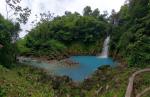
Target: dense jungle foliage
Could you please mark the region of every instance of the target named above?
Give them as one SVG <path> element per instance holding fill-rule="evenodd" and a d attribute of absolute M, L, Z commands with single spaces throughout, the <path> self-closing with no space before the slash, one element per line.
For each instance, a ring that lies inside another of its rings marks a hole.
<path fill-rule="evenodd" d="M 118 13 L 112 14 L 111 18 L 112 20 L 112 25 L 113 23 L 111 37 L 110 50 L 113 56 L 116 57 L 121 57 L 123 60 L 124 58 L 129 65 L 129 66 L 140 67 L 144 67 L 148 65 L 150 65 L 150 1 L 148 0 L 129 0 L 131 1 L 121 7 L 121 9 Z"/>
<path fill-rule="evenodd" d="M 76 12 L 74 13 L 69 12 L 65 11 L 65 15 L 56 17 L 51 20 L 43 20 L 37 24 L 37 26 L 31 30 L 27 36 L 22 40 L 19 43 L 21 50 L 20 50 L 22 54 L 29 54 L 39 56 L 43 56 L 45 55 L 51 57 L 49 58 L 57 57 L 63 55 L 72 55 L 91 54 L 95 54 L 100 53 L 103 43 L 104 39 L 107 35 L 109 25 L 106 19 L 104 14 L 100 14 L 99 10 L 97 9 L 96 9 L 92 11 L 90 7 L 88 6 L 86 7 L 85 7 L 83 12 L 83 16 Z"/>
<path fill-rule="evenodd" d="M 17 47 L 15 41 L 17 40 L 18 36 L 18 32 L 20 29 L 20 24 L 18 23 L 14 23 L 8 20 L 4 19 L 4 18 L 1 14 L 0 16 L 0 46 L 1 44 L 0 51 L 0 64 L 2 64 L 6 66 L 7 67 L 11 67 L 11 63 L 12 65 L 15 61 L 17 53 Z"/>
<path fill-rule="evenodd" d="M 21 55 L 28 55 L 44 56 L 48 56 L 53 59 L 60 55 L 63 59 L 63 56 L 74 55 L 89 54 L 89 55 L 93 54 L 95 55 L 100 52 L 102 48 L 103 42 L 108 33 L 111 33 L 110 51 L 112 56 L 121 58 L 126 60 L 129 66 L 139 66 L 137 67 L 145 66 L 150 64 L 150 45 L 149 28 L 150 24 L 149 19 L 150 7 L 149 0 L 132 0 L 127 2 L 124 6 L 122 6 L 120 12 L 116 13 L 112 10 L 112 14 L 109 19 L 110 20 L 106 19 L 106 14 L 100 14 L 100 10 L 96 9 L 92 11 L 89 6 L 85 7 L 83 11 L 83 16 L 76 12 L 72 13 L 67 11 L 66 10 L 65 15 L 52 18 L 48 19 L 43 19 L 38 23 L 36 27 L 32 29 L 29 33 L 24 39 L 20 39 L 17 44 Z M 16 47 L 15 42 L 18 36 L 18 32 L 20 29 L 19 23 L 12 23 L 11 21 L 7 20 L 2 16 L 0 16 L 0 44 L 4 47 L 0 49 L 0 63 L 8 65 L 15 61 L 16 52 L 17 48 Z"/>
<path fill-rule="evenodd" d="M 109 18 L 107 18 L 106 14 L 100 14 L 100 11 L 98 9 L 92 10 L 89 6 L 85 7 L 83 11 L 83 16 L 78 13 L 65 12 L 65 15 L 52 18 L 45 14 L 46 18 L 41 18 L 41 21 L 22 39 L 18 39 L 18 34 L 20 30 L 20 23 L 15 23 L 8 19 L 0 15 L 0 97 L 124 97 L 129 78 L 133 72 L 137 71 L 144 67 L 150 68 L 150 0 L 126 0 L 129 1 L 125 3 L 117 13 L 113 10 Z M 16 57 L 21 55 L 25 56 L 47 56 L 52 59 L 60 57 L 60 59 L 64 58 L 71 55 L 95 55 L 101 52 L 104 39 L 110 34 L 111 40 L 109 46 L 111 56 L 119 61 L 123 59 L 127 63 L 125 67 L 122 62 L 114 68 L 109 67 L 106 66 L 98 68 L 91 76 L 80 83 L 74 83 L 69 77 L 63 76 L 62 77 L 58 76 L 47 75 L 46 71 L 28 66 L 24 66 L 23 64 L 16 63 Z M 142 91 L 148 86 L 150 85 L 150 73 L 146 73 L 137 76 L 134 85 L 134 95 L 136 95 Z M 149 92 L 142 96 L 145 97 L 149 97 Z M 15 64 L 13 68 L 9 68 L 13 66 L 12 64 Z M 20 0 L 13 0 L 18 1 Z"/>

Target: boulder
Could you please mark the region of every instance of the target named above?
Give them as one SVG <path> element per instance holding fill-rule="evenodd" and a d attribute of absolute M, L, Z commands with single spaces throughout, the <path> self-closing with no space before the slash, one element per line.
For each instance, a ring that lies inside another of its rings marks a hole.
<path fill-rule="evenodd" d="M 3 48 L 3 46 L 4 45 L 0 44 L 0 48 Z"/>

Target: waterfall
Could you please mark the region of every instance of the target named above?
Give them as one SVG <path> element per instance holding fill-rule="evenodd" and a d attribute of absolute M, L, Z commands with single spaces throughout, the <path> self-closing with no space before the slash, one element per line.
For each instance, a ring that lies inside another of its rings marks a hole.
<path fill-rule="evenodd" d="M 100 56 L 97 57 L 101 58 L 107 58 L 108 56 L 109 50 L 108 52 L 109 46 L 110 36 L 108 36 L 105 40 L 103 45 L 102 54 L 101 52 Z"/>

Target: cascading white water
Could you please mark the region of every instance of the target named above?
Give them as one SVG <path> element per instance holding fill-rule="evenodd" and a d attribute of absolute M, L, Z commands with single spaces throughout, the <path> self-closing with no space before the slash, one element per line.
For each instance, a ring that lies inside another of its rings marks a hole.
<path fill-rule="evenodd" d="M 109 47 L 110 37 L 109 35 L 105 40 L 103 45 L 102 54 L 101 52 L 100 56 L 97 57 L 101 58 L 107 58 L 108 56 L 109 50 L 108 52 Z"/>

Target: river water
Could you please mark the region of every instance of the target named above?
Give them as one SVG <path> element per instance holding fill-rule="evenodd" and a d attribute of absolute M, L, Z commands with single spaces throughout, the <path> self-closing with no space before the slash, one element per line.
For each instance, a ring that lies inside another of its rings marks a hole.
<path fill-rule="evenodd" d="M 117 63 L 113 61 L 111 57 L 110 59 L 108 56 L 108 49 L 109 41 L 110 37 L 108 36 L 105 40 L 104 42 L 102 54 L 101 52 L 100 56 L 73 56 L 68 59 L 70 60 L 78 63 L 80 63 L 76 65 L 71 67 L 61 65 L 61 61 L 60 61 L 49 63 L 42 61 L 37 60 L 29 58 L 20 58 L 20 62 L 26 64 L 36 67 L 44 69 L 50 73 L 51 74 L 52 74 L 56 75 L 61 76 L 65 75 L 70 77 L 71 78 L 75 81 L 82 81 L 86 78 L 88 77 L 93 73 L 95 72 L 98 67 L 105 65 L 115 66 L 116 64 Z"/>
<path fill-rule="evenodd" d="M 31 66 L 40 68 L 45 70 L 49 73 L 53 75 L 63 76 L 64 75 L 68 76 L 73 79 L 71 80 L 78 81 L 82 81 L 86 78 L 87 78 L 93 73 L 95 72 L 93 71 L 96 71 L 98 67 L 105 65 L 115 66 L 115 62 L 111 59 L 113 58 L 100 58 L 96 56 L 73 56 L 68 59 L 71 60 L 75 62 L 80 63 L 76 65 L 71 67 L 65 66 L 64 67 L 61 63 L 63 62 L 56 61 L 58 62 L 47 63 L 49 62 L 40 61 L 35 59 L 27 58 L 23 58 L 25 57 L 20 58 L 20 62 L 24 64 L 30 65 Z"/>
<path fill-rule="evenodd" d="M 70 59 L 76 62 L 79 62 L 80 65 L 76 67 L 78 68 L 70 68 L 72 69 L 68 68 L 62 68 L 59 72 L 58 70 L 58 74 L 65 75 L 69 76 L 70 77 L 74 80 L 77 81 L 81 81 L 88 77 L 93 73 L 95 72 L 93 71 L 96 71 L 98 67 L 105 65 L 115 66 L 115 65 L 114 61 L 110 58 L 99 58 L 95 56 L 72 56 Z"/>

